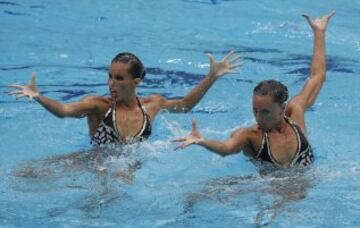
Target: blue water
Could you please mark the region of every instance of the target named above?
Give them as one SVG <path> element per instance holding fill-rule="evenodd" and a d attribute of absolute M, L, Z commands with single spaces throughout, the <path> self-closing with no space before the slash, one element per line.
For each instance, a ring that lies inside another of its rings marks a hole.
<path fill-rule="evenodd" d="M 360 95 L 358 91 L 360 67 L 360 3 L 356 1 L 250 1 L 232 0 L 83 1 L 0 1 L 0 180 L 0 227 L 241 227 L 358 227 L 360 206 L 360 174 L 359 139 Z M 137 54 L 148 68 L 148 75 L 137 90 L 140 96 L 158 93 L 170 98 L 181 97 L 197 84 L 208 71 L 207 51 L 213 53 L 218 60 L 231 49 L 244 55 L 244 66 L 239 73 L 228 75 L 218 81 L 195 109 L 189 114 L 160 113 L 153 126 L 154 135 L 137 149 L 128 148 L 132 153 L 123 157 L 110 156 L 96 166 L 107 171 L 103 177 L 95 170 L 64 170 L 61 164 L 50 165 L 37 161 L 55 155 L 62 155 L 91 149 L 85 119 L 58 119 L 46 112 L 39 104 L 25 100 L 16 100 L 8 95 L 7 84 L 28 82 L 32 71 L 36 71 L 40 90 L 48 96 L 62 102 L 76 101 L 88 94 L 107 95 L 107 68 L 111 59 L 120 51 L 130 51 Z M 338 11 L 327 29 L 327 79 L 315 104 L 306 115 L 308 134 L 316 156 L 316 164 L 303 175 L 295 172 L 281 171 L 265 177 L 260 176 L 258 168 L 241 154 L 222 158 L 199 147 L 190 147 L 183 151 L 173 151 L 172 138 L 189 132 L 192 118 L 196 118 L 203 133 L 207 138 L 226 139 L 235 128 L 248 126 L 254 121 L 251 111 L 251 96 L 253 87 L 261 80 L 271 78 L 279 80 L 288 85 L 291 95 L 297 94 L 308 77 L 312 51 L 312 32 L 300 14 L 305 12 L 314 15 L 326 14 L 332 10 Z M 109 174 L 113 170 L 124 169 L 136 159 L 143 163 L 130 184 Z M 19 178 L 12 174 L 30 164 L 42 166 L 40 174 L 31 178 Z"/>

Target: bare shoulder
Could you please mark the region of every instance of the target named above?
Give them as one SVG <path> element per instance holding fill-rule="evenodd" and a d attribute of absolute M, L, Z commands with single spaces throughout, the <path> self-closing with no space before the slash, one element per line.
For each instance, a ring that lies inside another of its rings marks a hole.
<path fill-rule="evenodd" d="M 105 97 L 93 95 L 89 95 L 84 97 L 79 101 L 94 105 L 95 106 L 99 109 L 101 110 L 104 109 L 108 109 L 108 108 L 111 104 L 112 103 L 112 99 L 108 97 Z"/>
<path fill-rule="evenodd" d="M 247 139 L 251 144 L 255 144 L 256 145 L 262 140 L 263 132 L 259 127 L 256 123 L 246 128 L 241 129 L 244 136 L 245 134 Z"/>
<path fill-rule="evenodd" d="M 289 114 L 289 116 L 294 112 L 300 112 L 304 113 L 305 112 L 301 105 L 302 100 L 300 96 L 298 95 L 295 96 L 289 100 L 287 106 L 286 110 L 286 114 Z"/>
<path fill-rule="evenodd" d="M 81 101 L 89 102 L 104 103 L 111 103 L 112 101 L 113 100 L 109 97 L 105 97 L 93 95 L 89 95 L 87 96 L 86 96 L 82 98 L 81 97 Z"/>
<path fill-rule="evenodd" d="M 304 117 L 305 111 L 299 103 L 297 102 L 298 96 L 294 96 L 289 102 L 286 109 L 286 116 L 290 117 L 302 130 L 304 133 L 305 131 L 305 119 Z"/>
<path fill-rule="evenodd" d="M 141 98 L 141 100 L 145 103 L 158 103 L 163 102 L 167 99 L 166 98 L 159 94 L 153 94 L 147 97 Z"/>
<path fill-rule="evenodd" d="M 154 94 L 147 97 L 141 97 L 140 100 L 142 104 L 146 106 L 147 109 L 156 109 L 156 110 L 160 109 L 161 105 L 166 101 L 166 98 L 158 94 Z"/>
<path fill-rule="evenodd" d="M 163 99 L 166 100 L 165 98 L 160 95 L 154 94 L 156 95 L 151 95 L 147 97 L 139 97 L 139 99 L 141 103 L 145 108 L 151 119 L 152 120 L 156 117 L 157 113 L 161 110 L 162 102 L 163 104 Z"/>
<path fill-rule="evenodd" d="M 257 134 L 258 131 L 256 125 L 253 125 L 253 126 L 242 128 L 240 128 L 234 131 L 231 135 L 232 138 L 236 138 L 249 139 L 255 134 Z"/>
<path fill-rule="evenodd" d="M 255 139 L 259 138 L 257 134 L 258 130 L 253 126 L 249 126 L 251 127 L 240 128 L 236 130 L 231 134 L 230 138 L 227 142 L 236 150 L 234 151 L 239 151 L 239 150 L 243 151 L 245 155 L 253 157 L 255 153 L 254 152 L 253 147 L 254 141 L 260 141 Z"/>

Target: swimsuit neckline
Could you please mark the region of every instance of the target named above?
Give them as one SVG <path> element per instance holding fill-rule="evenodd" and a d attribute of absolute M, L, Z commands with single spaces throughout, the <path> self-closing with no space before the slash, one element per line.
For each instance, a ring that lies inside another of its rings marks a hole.
<path fill-rule="evenodd" d="M 120 132 L 117 125 L 116 118 L 116 100 L 114 103 L 111 108 L 112 108 L 113 112 L 112 113 L 112 117 L 114 128 L 115 134 L 119 141 L 125 141 L 129 140 L 134 139 L 143 133 L 144 130 L 147 124 L 147 119 L 145 109 L 143 105 L 141 103 L 138 97 L 136 97 L 137 103 L 143 115 L 143 122 L 140 128 L 134 136 L 122 137 L 120 137 Z"/>
<path fill-rule="evenodd" d="M 264 148 L 265 142 L 267 147 L 266 149 L 270 159 L 272 163 L 276 164 L 280 166 L 284 166 L 276 159 L 272 152 L 270 148 L 270 144 L 268 132 L 264 130 L 263 135 L 262 144 L 258 152 L 257 158 L 258 157 L 259 157 Z M 290 125 L 295 134 L 296 139 L 297 143 L 297 147 L 296 152 L 292 158 L 290 163 L 288 164 L 292 164 L 295 159 L 296 158 L 297 158 L 300 152 L 301 146 L 301 141 L 298 129 L 295 127 L 295 123 L 289 118 L 286 116 L 284 116 L 285 121 Z"/>

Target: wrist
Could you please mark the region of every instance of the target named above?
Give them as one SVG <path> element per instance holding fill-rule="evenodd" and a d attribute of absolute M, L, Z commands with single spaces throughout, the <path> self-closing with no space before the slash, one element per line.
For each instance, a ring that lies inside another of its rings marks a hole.
<path fill-rule="evenodd" d="M 205 140 L 206 139 L 202 138 L 197 140 L 196 139 L 195 144 L 200 145 L 204 145 L 205 144 Z"/>
<path fill-rule="evenodd" d="M 39 101 L 40 100 L 40 96 L 41 96 L 39 92 L 35 93 L 32 97 L 35 101 Z"/>
<path fill-rule="evenodd" d="M 212 80 L 216 80 L 218 78 L 216 73 L 214 72 L 212 72 L 210 71 L 207 76 L 209 78 Z"/>
<path fill-rule="evenodd" d="M 317 34 L 324 35 L 326 30 L 314 29 L 313 30 L 314 34 Z"/>

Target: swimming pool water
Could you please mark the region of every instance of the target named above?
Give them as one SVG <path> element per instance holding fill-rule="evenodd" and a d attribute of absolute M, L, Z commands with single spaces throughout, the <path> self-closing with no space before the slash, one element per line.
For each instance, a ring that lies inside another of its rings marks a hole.
<path fill-rule="evenodd" d="M 359 223 L 360 199 L 360 181 L 359 132 L 360 94 L 358 90 L 360 66 L 360 33 L 359 18 L 360 4 L 355 1 L 256 1 L 227 0 L 89 1 L 0 1 L 0 143 L 0 227 L 7 227 L 257 227 L 261 226 L 282 227 L 357 227 Z M 31 161 L 91 149 L 85 119 L 56 119 L 36 103 L 9 97 L 7 84 L 28 82 L 32 71 L 36 71 L 40 90 L 48 96 L 62 102 L 76 101 L 88 94 L 107 95 L 107 68 L 110 61 L 118 52 L 130 51 L 138 55 L 147 67 L 147 75 L 137 91 L 142 96 L 158 93 L 170 98 L 181 97 L 197 84 L 208 71 L 208 61 L 205 53 L 213 53 L 218 60 L 230 50 L 234 50 L 244 55 L 244 66 L 239 73 L 225 76 L 218 81 L 194 110 L 188 114 L 160 113 L 153 126 L 154 133 L 148 141 L 124 157 L 110 157 L 97 166 L 110 171 L 122 169 L 135 160 L 142 161 L 142 167 L 136 173 L 132 183 L 126 183 L 106 172 L 103 176 L 96 172 L 81 170 L 63 171 L 61 164 L 49 165 L 44 161 L 35 163 L 44 170 L 39 177 L 19 178 L 12 174 Z M 187 133 L 191 126 L 191 119 L 196 117 L 200 129 L 208 138 L 225 139 L 235 129 L 253 123 L 251 104 L 252 89 L 260 80 L 274 78 L 287 84 L 291 95 L 295 95 L 302 87 L 308 75 L 312 51 L 312 33 L 301 14 L 322 15 L 333 10 L 337 11 L 327 30 L 327 78 L 317 102 L 306 115 L 308 135 L 316 157 L 315 165 L 303 175 L 289 171 L 280 171 L 262 178 L 257 167 L 241 154 L 223 158 L 198 147 L 190 147 L 183 151 L 175 151 L 170 139 Z"/>

